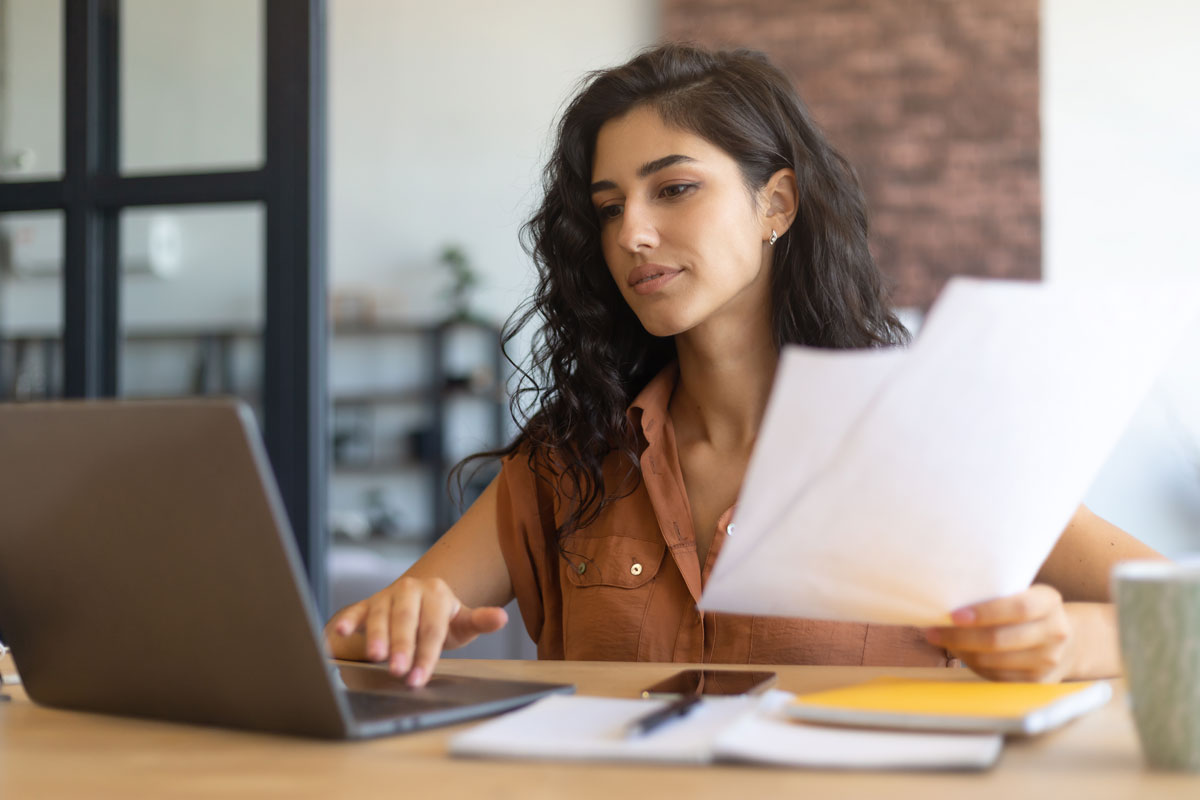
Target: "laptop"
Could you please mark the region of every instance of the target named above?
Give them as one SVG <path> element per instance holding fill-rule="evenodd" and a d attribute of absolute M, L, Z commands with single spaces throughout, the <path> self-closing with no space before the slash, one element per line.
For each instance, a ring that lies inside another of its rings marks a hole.
<path fill-rule="evenodd" d="M 548 694 L 573 691 L 573 686 L 435 675 L 426 687 L 413 690 L 378 666 L 330 661 L 281 499 L 251 412 L 236 399 L 192 399 L 175 401 L 77 401 L 0 405 L 0 624 L 29 697 L 41 704 L 62 708 L 333 739 L 366 738 L 458 722 L 522 706 Z"/>

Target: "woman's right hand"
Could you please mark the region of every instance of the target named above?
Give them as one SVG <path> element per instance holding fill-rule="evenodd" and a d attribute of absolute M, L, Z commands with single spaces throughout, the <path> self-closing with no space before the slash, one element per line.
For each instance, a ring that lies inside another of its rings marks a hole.
<path fill-rule="evenodd" d="M 325 636 L 330 655 L 334 658 L 388 663 L 389 671 L 399 677 L 406 676 L 407 685 L 415 687 L 423 686 L 430 678 L 442 650 L 460 647 L 472 641 L 479 635 L 496 631 L 507 623 L 507 614 L 503 608 L 493 606 L 474 608 L 465 607 L 443 579 L 402 576 L 383 590 L 338 612 L 325 626 Z"/>

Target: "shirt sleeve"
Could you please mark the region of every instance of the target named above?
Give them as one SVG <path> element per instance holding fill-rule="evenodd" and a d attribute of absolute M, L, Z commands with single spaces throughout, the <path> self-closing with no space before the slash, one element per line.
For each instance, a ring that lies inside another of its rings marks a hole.
<path fill-rule="evenodd" d="M 500 547 L 508 570 L 512 587 L 528 634 L 537 645 L 539 659 L 562 658 L 561 611 L 561 588 L 558 575 L 558 553 L 551 489 L 530 469 L 528 449 L 523 447 L 503 460 L 497 483 L 497 527 Z"/>

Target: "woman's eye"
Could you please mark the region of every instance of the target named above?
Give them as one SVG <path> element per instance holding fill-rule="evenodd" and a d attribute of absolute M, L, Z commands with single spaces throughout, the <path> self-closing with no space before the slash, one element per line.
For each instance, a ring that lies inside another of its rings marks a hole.
<path fill-rule="evenodd" d="M 666 198 L 676 198 L 684 195 L 696 188 L 696 184 L 687 183 L 683 184 L 673 184 L 663 187 L 659 193 Z"/>
<path fill-rule="evenodd" d="M 619 216 L 622 211 L 623 206 L 619 204 L 612 204 L 600 208 L 598 211 L 599 217 L 603 220 L 607 220 L 614 219 Z"/>

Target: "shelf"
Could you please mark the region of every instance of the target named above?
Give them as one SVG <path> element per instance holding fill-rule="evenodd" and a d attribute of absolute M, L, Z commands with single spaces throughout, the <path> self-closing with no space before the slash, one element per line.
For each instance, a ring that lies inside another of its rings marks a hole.
<path fill-rule="evenodd" d="M 349 476 L 353 475 L 374 476 L 400 472 L 422 471 L 430 468 L 429 463 L 413 459 L 405 459 L 361 464 L 345 463 L 339 463 L 335 462 L 331 464 L 331 471 L 338 474 Z"/>
<path fill-rule="evenodd" d="M 364 538 L 355 538 L 344 536 L 331 536 L 330 543 L 331 549 L 341 552 L 363 551 L 387 557 L 405 556 L 414 555 L 418 557 L 429 547 L 430 533 L 426 531 L 411 531 L 402 535 L 390 536 L 371 536 Z"/>
<path fill-rule="evenodd" d="M 335 322 L 329 327 L 334 336 L 365 336 L 372 337 L 392 335 L 429 335 L 457 328 L 482 330 L 498 337 L 499 333 L 490 322 L 470 318 L 445 320 L 438 322 L 419 323 L 396 321 L 353 321 Z"/>
<path fill-rule="evenodd" d="M 451 387 L 439 391 L 429 388 L 417 388 L 399 391 L 385 390 L 368 390 L 356 392 L 335 392 L 330 395 L 331 403 L 335 406 L 353 406 L 398 405 L 439 400 L 477 399 L 489 402 L 503 402 L 495 387 L 476 389 L 465 387 Z"/>
<path fill-rule="evenodd" d="M 240 339 L 257 339 L 263 336 L 264 328 L 216 328 L 208 329 L 164 328 L 162 329 L 138 329 L 125 331 L 121 338 L 128 343 L 191 342 L 196 340 L 213 339 L 231 340 Z"/>
<path fill-rule="evenodd" d="M 432 541 L 455 522 L 459 513 L 444 491 L 444 477 L 458 460 L 445 450 L 457 440 L 446 433 L 457 420 L 472 420 L 470 439 L 486 450 L 502 446 L 507 406 L 508 369 L 502 353 L 502 331 L 493 324 L 474 319 L 456 319 L 437 322 L 334 322 L 329 325 L 330 347 L 337 345 L 346 367 L 338 382 L 350 386 L 327 389 L 331 484 L 340 480 L 348 507 L 362 491 L 381 491 L 393 482 L 404 484 L 405 505 L 428 504 L 428 513 L 410 514 L 433 529 L 411 537 Z M 123 356 L 165 370 L 167 381 L 139 382 L 140 386 L 179 385 L 179 392 L 130 386 L 129 397 L 236 395 L 260 411 L 262 370 L 261 352 L 250 353 L 250 346 L 265 335 L 261 326 L 242 321 L 227 327 L 206 324 L 149 326 L 122 331 Z M 59 330 L 0 331 L 0 397 L 45 398 L 62 393 L 54 378 L 61 374 L 62 342 Z M 418 476 L 436 484 L 410 500 L 410 486 Z M 333 460 L 333 453 L 346 457 L 361 456 L 362 462 Z M 257 379 L 248 377 L 251 367 L 260 373 Z"/>
<path fill-rule="evenodd" d="M 264 328 L 240 327 L 177 327 L 165 327 L 163 328 L 136 328 L 123 330 L 120 337 L 124 342 L 188 342 L 207 338 L 234 339 L 260 338 L 263 334 Z M 62 337 L 61 329 L 46 330 L 38 329 L 22 329 L 18 330 L 0 330 L 0 341 L 60 341 Z"/>
<path fill-rule="evenodd" d="M 331 394 L 331 401 L 334 405 L 357 406 L 362 406 L 411 403 L 416 402 L 425 402 L 435 399 L 436 395 L 431 389 L 423 387 L 406 390 L 396 391 L 381 390 L 375 391 L 345 392 L 336 392 Z"/>
<path fill-rule="evenodd" d="M 372 337 L 388 335 L 424 335 L 431 333 L 431 326 L 411 323 L 395 322 L 380 323 L 362 322 L 339 322 L 331 326 L 331 331 L 334 336 L 365 336 Z"/>

